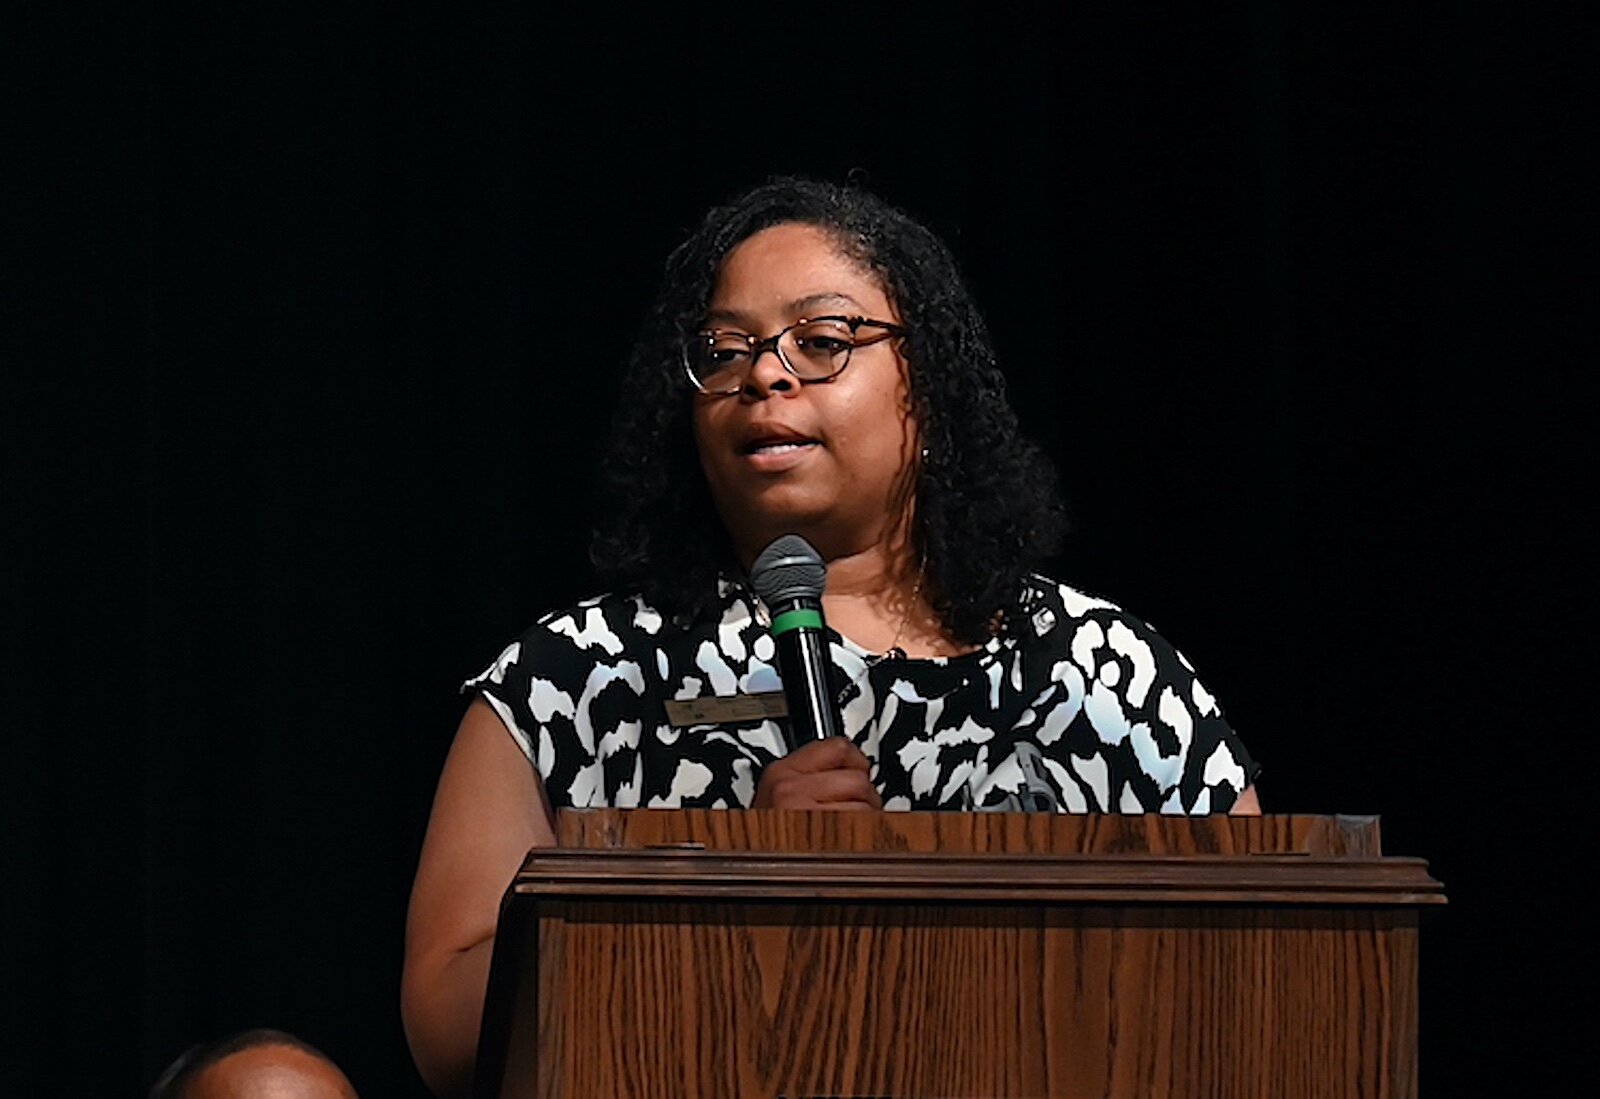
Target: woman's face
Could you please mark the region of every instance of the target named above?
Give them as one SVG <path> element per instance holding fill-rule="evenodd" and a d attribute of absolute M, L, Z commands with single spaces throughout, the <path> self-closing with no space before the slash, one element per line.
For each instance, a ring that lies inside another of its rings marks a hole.
<path fill-rule="evenodd" d="M 794 532 L 807 537 L 828 560 L 880 546 L 890 550 L 908 529 L 919 431 L 910 404 L 907 367 L 893 339 L 855 348 L 845 370 L 827 382 L 801 384 L 770 351 L 753 362 L 743 391 L 725 396 L 696 395 L 692 422 L 700 461 L 717 507 L 746 566 L 777 535 Z M 762 231 L 741 242 L 725 259 L 708 307 L 706 325 L 766 338 L 803 318 L 837 315 L 900 322 L 877 276 L 840 252 L 824 229 L 788 222 Z"/>

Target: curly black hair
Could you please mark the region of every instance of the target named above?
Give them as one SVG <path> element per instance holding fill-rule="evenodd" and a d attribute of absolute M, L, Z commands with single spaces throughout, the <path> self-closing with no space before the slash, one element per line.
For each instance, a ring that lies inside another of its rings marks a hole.
<path fill-rule="evenodd" d="M 662 612 L 683 622 L 701 617 L 717 603 L 717 577 L 742 574 L 730 538 L 702 533 L 723 530 L 700 467 L 690 426 L 692 393 L 679 356 L 682 340 L 701 326 L 722 262 L 735 246 L 764 229 L 789 222 L 818 227 L 832 236 L 844 254 L 877 274 L 908 332 L 900 345 L 909 367 L 912 400 L 926 452 L 915 487 L 913 544 L 925 559 L 924 588 L 953 638 L 978 644 L 1020 618 L 1025 577 L 1055 552 L 1066 527 L 1053 468 L 1040 451 L 1020 434 L 986 328 L 947 248 L 933 232 L 861 187 L 786 177 L 772 180 L 709 212 L 698 230 L 668 257 L 662 286 L 631 356 L 604 476 L 608 513 L 592 544 L 591 557 L 606 582 L 640 593 Z"/>

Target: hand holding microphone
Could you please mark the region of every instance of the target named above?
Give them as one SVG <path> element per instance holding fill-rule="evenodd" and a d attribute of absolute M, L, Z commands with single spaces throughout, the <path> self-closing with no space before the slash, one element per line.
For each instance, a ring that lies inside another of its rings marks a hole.
<path fill-rule="evenodd" d="M 842 736 L 806 744 L 768 765 L 759 776 L 753 808 L 855 810 L 877 810 L 882 808 L 881 797 L 869 778 L 870 761 L 856 746 Z"/>
<path fill-rule="evenodd" d="M 870 760 L 843 736 L 821 599 L 826 580 L 826 566 L 817 551 L 799 535 L 785 535 L 775 540 L 757 557 L 751 572 L 752 585 L 767 609 L 788 711 L 785 731 L 789 754 L 765 767 L 758 781 L 754 808 L 785 808 L 880 809 L 883 802 L 869 779 Z"/>

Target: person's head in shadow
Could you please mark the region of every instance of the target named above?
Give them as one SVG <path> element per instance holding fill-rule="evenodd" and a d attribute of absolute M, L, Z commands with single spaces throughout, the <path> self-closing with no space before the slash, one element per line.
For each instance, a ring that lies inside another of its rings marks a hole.
<path fill-rule="evenodd" d="M 357 1093 L 344 1073 L 323 1053 L 306 1042 L 282 1031 L 256 1028 L 188 1049 L 166 1068 L 152 1087 L 148 1099 L 358 1099 Z"/>

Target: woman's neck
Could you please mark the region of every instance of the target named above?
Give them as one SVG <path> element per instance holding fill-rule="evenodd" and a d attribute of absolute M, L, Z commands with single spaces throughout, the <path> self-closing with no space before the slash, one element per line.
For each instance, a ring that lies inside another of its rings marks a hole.
<path fill-rule="evenodd" d="M 867 651 L 919 657 L 952 656 L 971 648 L 954 641 L 933 608 L 927 583 L 925 560 L 909 552 L 909 544 L 892 548 L 877 543 L 860 552 L 836 558 L 829 562 L 827 584 L 822 601 L 829 626 Z"/>

